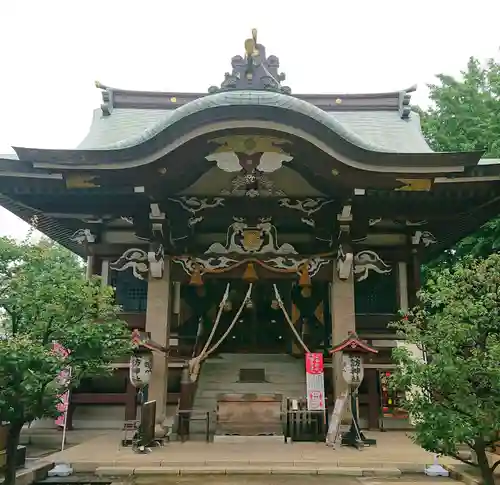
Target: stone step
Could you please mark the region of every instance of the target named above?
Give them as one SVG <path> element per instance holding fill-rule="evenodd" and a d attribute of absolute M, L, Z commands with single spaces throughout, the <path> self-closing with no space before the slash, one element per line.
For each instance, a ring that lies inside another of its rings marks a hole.
<path fill-rule="evenodd" d="M 297 386 L 293 388 L 288 387 L 286 388 L 280 387 L 278 388 L 273 385 L 250 386 L 242 385 L 240 386 L 231 386 L 210 390 L 204 390 L 202 391 L 198 390 L 196 398 L 215 399 L 221 394 L 281 394 L 284 399 L 288 398 L 299 399 L 305 395 L 305 387 L 303 388 Z"/>

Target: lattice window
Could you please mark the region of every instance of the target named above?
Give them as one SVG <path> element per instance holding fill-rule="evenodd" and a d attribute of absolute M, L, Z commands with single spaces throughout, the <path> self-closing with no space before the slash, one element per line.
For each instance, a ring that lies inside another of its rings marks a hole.
<path fill-rule="evenodd" d="M 367 279 L 355 283 L 355 303 L 356 313 L 365 314 L 375 314 L 396 313 L 398 309 L 396 276 L 395 272 L 387 274 L 379 274 L 371 271 Z"/>
<path fill-rule="evenodd" d="M 141 312 L 146 311 L 147 301 L 147 282 L 134 277 L 131 269 L 121 272 L 112 272 L 111 283 L 116 290 L 116 294 L 117 304 L 120 305 L 125 312 Z"/>

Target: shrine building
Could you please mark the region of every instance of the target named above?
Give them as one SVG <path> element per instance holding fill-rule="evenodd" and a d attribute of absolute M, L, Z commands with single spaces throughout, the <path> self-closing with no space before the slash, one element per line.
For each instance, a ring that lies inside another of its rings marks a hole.
<path fill-rule="evenodd" d="M 0 204 L 88 262 L 88 275 L 96 274 L 116 289 L 116 298 L 131 329 L 148 332 L 152 340 L 168 349 L 167 355 L 154 354 L 147 398 L 156 400 L 158 416 L 173 415 L 178 407 L 193 412 L 213 411 L 227 395 L 273 396 L 278 399 L 305 397 L 304 352 L 324 352 L 326 396 L 330 406 L 344 387 L 339 366 L 327 359 L 329 349 L 346 339 L 351 330 L 378 352 L 366 360 L 364 381 L 359 389 L 359 411 L 362 428 L 400 428 L 409 425 L 398 403 L 399 394 L 388 389 L 385 381 L 393 368 L 391 349 L 402 344 L 388 326 L 398 311 L 414 305 L 420 284 L 420 267 L 500 212 L 500 161 L 482 159 L 482 151 L 436 153 L 428 146 L 421 132 L 419 115 L 412 110 L 410 98 L 413 88 L 394 92 L 363 94 L 297 94 L 285 84 L 278 57 L 269 54 L 254 34 L 245 44 L 245 53 L 231 58 L 231 71 L 222 76 L 222 82 L 202 93 L 130 91 L 95 83 L 103 95 L 85 139 L 75 149 L 46 149 L 14 147 L 16 156 L 0 156 Z M 85 426 L 86 418 L 120 424 L 136 416 L 136 388 L 129 383 L 127 363 L 119 364 L 113 378 L 85 381 L 72 395 L 73 426 Z"/>

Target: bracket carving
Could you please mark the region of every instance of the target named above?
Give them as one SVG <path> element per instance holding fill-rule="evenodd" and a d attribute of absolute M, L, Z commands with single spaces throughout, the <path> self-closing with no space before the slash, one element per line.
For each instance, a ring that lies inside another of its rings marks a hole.
<path fill-rule="evenodd" d="M 356 281 L 364 281 L 368 276 L 370 270 L 380 274 L 387 274 L 392 271 L 392 267 L 384 262 L 378 255 L 378 254 L 371 250 L 364 250 L 357 253 L 354 257 L 354 273 Z"/>
<path fill-rule="evenodd" d="M 110 264 L 110 269 L 120 272 L 132 269 L 132 272 L 135 277 L 141 280 L 147 279 L 148 269 L 148 254 L 143 249 L 137 248 L 128 248 L 118 259 Z"/>
<path fill-rule="evenodd" d="M 92 233 L 90 229 L 86 228 L 76 230 L 70 238 L 70 240 L 75 242 L 79 244 L 83 244 L 84 242 L 91 243 L 95 243 L 96 241 L 96 235 Z"/>
<path fill-rule="evenodd" d="M 415 231 L 415 232 L 412 236 L 411 240 L 413 245 L 416 245 L 423 244 L 424 247 L 427 247 L 438 242 L 436 238 L 431 232 L 427 231 Z"/>
<path fill-rule="evenodd" d="M 141 280 L 146 280 L 149 272 L 152 278 L 158 279 L 163 277 L 164 265 L 164 249 L 162 244 L 152 242 L 147 252 L 140 248 L 129 248 L 115 261 L 110 264 L 110 269 L 120 272 L 131 269 L 134 276 Z"/>

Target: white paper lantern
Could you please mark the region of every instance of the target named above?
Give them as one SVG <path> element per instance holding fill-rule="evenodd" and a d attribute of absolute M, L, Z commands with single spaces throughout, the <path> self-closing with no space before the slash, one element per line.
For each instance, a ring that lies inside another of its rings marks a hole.
<path fill-rule="evenodd" d="M 151 375 L 152 367 L 152 354 L 149 352 L 142 352 L 134 355 L 130 358 L 129 375 L 130 380 L 134 387 L 140 388 L 145 387 L 149 383 Z"/>
<path fill-rule="evenodd" d="M 344 379 L 349 386 L 354 389 L 358 388 L 362 381 L 364 376 L 363 359 L 363 355 L 360 353 L 345 353 L 345 351 L 342 355 L 342 374 Z"/>

